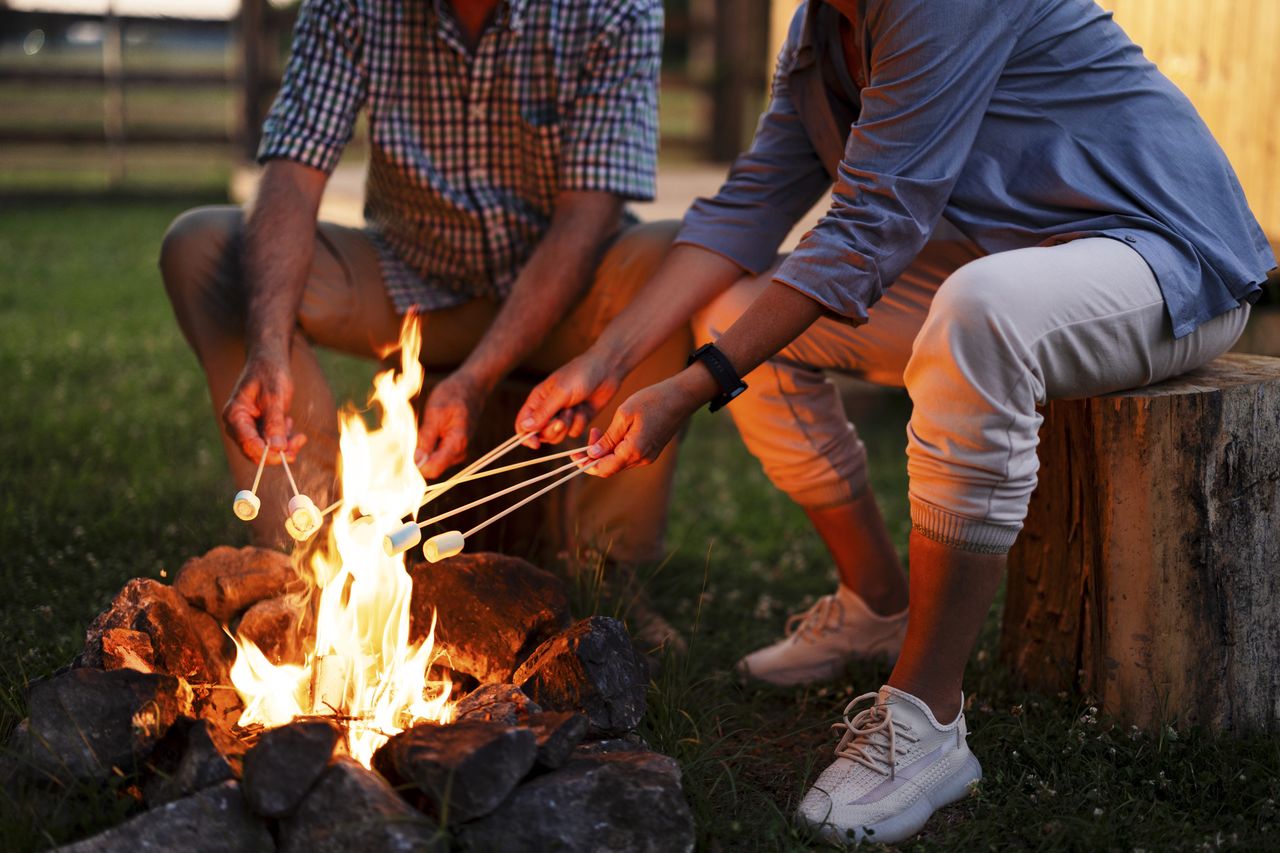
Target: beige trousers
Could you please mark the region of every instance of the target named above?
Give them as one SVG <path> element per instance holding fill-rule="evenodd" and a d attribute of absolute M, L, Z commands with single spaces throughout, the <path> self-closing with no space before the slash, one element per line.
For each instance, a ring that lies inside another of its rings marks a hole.
<path fill-rule="evenodd" d="M 310 438 L 296 465 L 300 487 L 319 500 L 328 500 L 333 492 L 337 442 L 336 404 L 313 350 L 313 344 L 376 359 L 397 344 L 401 321 L 384 289 L 376 250 L 361 230 L 320 222 L 292 349 L 295 394 L 290 414 L 297 430 Z M 163 241 L 160 268 L 178 323 L 205 371 L 217 421 L 245 363 L 244 323 L 246 300 L 238 261 L 244 217 L 239 207 L 217 206 L 189 210 L 173 222 Z M 595 548 L 625 563 L 660 558 L 676 454 L 673 446 L 652 466 L 609 479 L 579 478 L 572 483 L 570 526 L 578 539 L 568 546 Z M 522 366 L 546 374 L 583 352 L 648 279 L 670 247 L 679 223 L 657 222 L 627 228 L 604 252 L 589 291 Z M 453 308 L 423 314 L 423 361 L 429 372 L 446 372 L 462 362 L 488 327 L 500 307 L 492 301 L 475 300 Z M 689 332 L 681 329 L 632 373 L 610 406 L 597 417 L 594 425 L 606 428 L 617 405 L 631 393 L 683 369 L 691 344 Z M 256 471 L 222 430 L 223 443 L 235 483 L 246 487 Z M 283 512 L 262 512 L 254 526 L 258 541 L 286 545 L 280 522 Z M 264 507 L 284 506 L 290 496 L 282 477 L 269 477 L 259 491 Z"/>
<path fill-rule="evenodd" d="M 832 506 L 848 501 L 867 487 L 866 453 L 823 370 L 844 371 L 878 383 L 906 387 L 915 406 L 907 431 L 909 490 L 913 527 L 930 538 L 970 550 L 997 553 L 1008 551 L 1021 528 L 1038 471 L 1036 451 L 1042 416 L 1038 409 L 1046 400 L 1091 396 L 1147 385 L 1195 369 L 1228 350 L 1239 336 L 1250 312 L 1247 304 L 1213 320 L 1181 339 L 1173 339 L 1158 284 L 1143 258 L 1124 242 L 1101 237 L 983 256 L 976 246 L 945 225 L 869 313 L 869 322 L 860 328 L 825 318 L 746 379 L 751 388 L 728 407 L 744 440 L 775 485 L 804 507 Z M 699 343 L 718 338 L 770 282 L 770 273 L 739 283 L 695 318 L 694 331 Z"/>

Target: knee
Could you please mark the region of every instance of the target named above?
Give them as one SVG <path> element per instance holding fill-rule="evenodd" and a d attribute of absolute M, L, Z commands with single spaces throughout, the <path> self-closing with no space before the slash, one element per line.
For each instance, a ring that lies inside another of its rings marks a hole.
<path fill-rule="evenodd" d="M 216 276 L 241 228 L 243 215 L 240 208 L 231 206 L 205 206 L 186 211 L 173 220 L 162 239 L 159 257 L 159 266 L 166 291 L 171 301 L 176 307 L 191 300 L 199 289 Z"/>
<path fill-rule="evenodd" d="M 665 258 L 679 230 L 680 224 L 677 220 L 662 220 L 637 225 L 627 230 L 605 253 L 598 276 L 607 279 L 609 288 L 615 296 L 628 302 L 643 288 Z"/>
<path fill-rule="evenodd" d="M 1026 346 L 1019 336 L 1017 318 L 1020 312 L 1035 309 L 1025 304 L 1030 295 L 1026 282 L 1018 280 L 998 264 L 986 258 L 965 265 L 952 274 L 940 287 L 925 322 L 915 340 L 905 374 L 908 389 L 927 381 L 947 376 L 946 382 L 962 381 L 967 384 L 980 376 L 1021 374 L 1031 362 Z"/>

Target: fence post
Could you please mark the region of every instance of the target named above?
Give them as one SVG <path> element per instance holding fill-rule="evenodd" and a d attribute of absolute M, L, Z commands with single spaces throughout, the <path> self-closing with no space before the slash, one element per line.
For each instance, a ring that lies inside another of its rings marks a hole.
<path fill-rule="evenodd" d="M 114 187 L 122 183 L 126 174 L 125 143 L 125 124 L 126 114 L 123 69 L 123 24 L 115 11 L 114 2 L 109 2 L 104 18 L 102 49 L 102 60 L 104 91 L 103 108 L 103 126 L 108 155 L 108 185 Z"/>
<path fill-rule="evenodd" d="M 239 35 L 241 55 L 241 98 L 240 125 L 237 135 L 241 157 L 251 162 L 255 159 L 265 112 L 263 99 L 264 49 L 264 35 L 265 27 L 264 0 L 242 0 L 239 18 Z"/>

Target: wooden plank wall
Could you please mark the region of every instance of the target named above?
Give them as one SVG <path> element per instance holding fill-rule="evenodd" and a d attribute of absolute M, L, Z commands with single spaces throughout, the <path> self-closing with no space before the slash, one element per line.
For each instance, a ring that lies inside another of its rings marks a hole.
<path fill-rule="evenodd" d="M 1226 152 L 1241 181 L 1253 210 L 1274 245 L 1280 246 L 1280 0 L 1099 0 L 1151 60 L 1190 98 Z"/>

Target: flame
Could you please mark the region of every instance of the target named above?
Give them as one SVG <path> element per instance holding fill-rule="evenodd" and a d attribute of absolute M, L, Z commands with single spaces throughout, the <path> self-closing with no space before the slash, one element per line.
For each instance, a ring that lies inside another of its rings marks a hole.
<path fill-rule="evenodd" d="M 410 642 L 411 582 L 402 555 L 388 556 L 381 545 L 381 532 L 392 529 L 417 510 L 427 484 L 413 462 L 418 430 L 412 402 L 421 388 L 424 374 L 418 359 L 421 341 L 419 318 L 411 312 L 403 323 L 400 340 L 400 369 L 378 373 L 370 400 L 380 413 L 380 425 L 371 429 L 359 412 L 347 411 L 340 416 L 340 464 L 343 504 L 323 533 L 327 538 L 303 567 L 312 580 L 311 588 L 298 602 L 299 612 L 314 605 L 314 643 L 303 664 L 272 664 L 250 639 L 236 635 L 237 655 L 230 677 L 245 706 L 238 724 L 274 727 L 304 716 L 332 716 L 346 724 L 349 753 L 368 767 L 376 750 L 393 734 L 421 721 L 448 722 L 452 716 L 450 681 L 429 679 L 434 647 L 435 620 L 425 640 Z"/>

